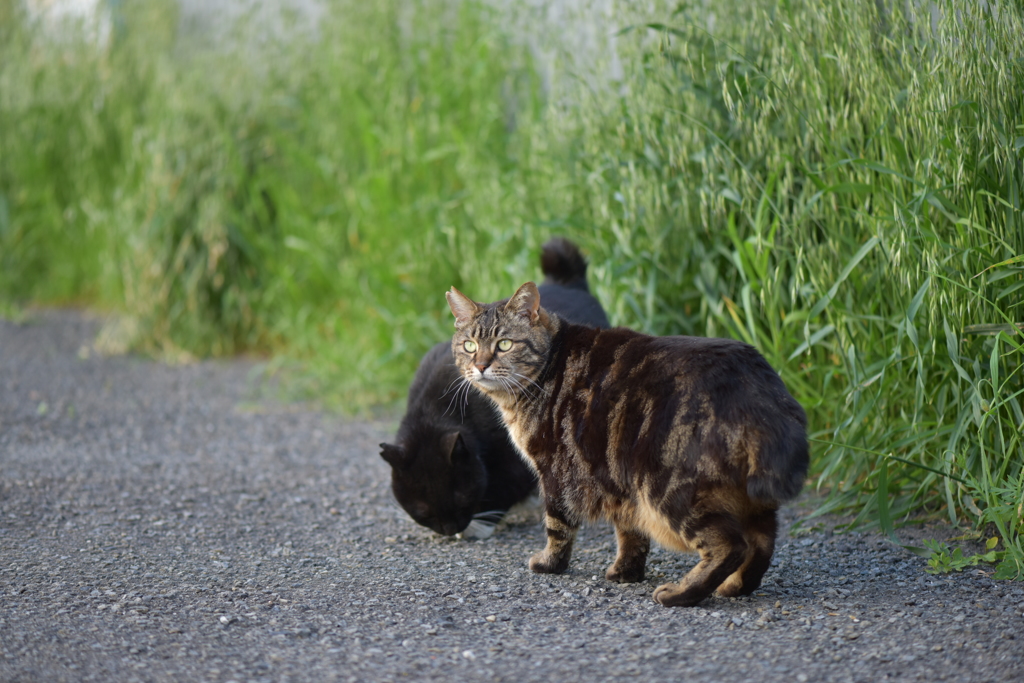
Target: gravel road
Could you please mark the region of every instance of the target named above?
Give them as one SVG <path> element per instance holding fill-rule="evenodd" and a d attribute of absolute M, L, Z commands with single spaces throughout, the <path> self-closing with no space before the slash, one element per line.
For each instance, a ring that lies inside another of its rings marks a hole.
<path fill-rule="evenodd" d="M 661 608 L 649 596 L 656 585 L 684 574 L 695 558 L 656 549 L 643 584 L 623 587 L 600 579 L 614 555 L 613 533 L 604 524 L 583 530 L 569 573 L 560 577 L 534 575 L 525 568 L 528 556 L 544 544 L 536 512 L 521 513 L 489 540 L 468 542 L 441 538 L 413 524 L 392 501 L 377 443 L 391 436 L 397 421 L 366 422 L 258 399 L 250 362 L 212 362 L 173 368 L 133 357 L 102 357 L 91 348 L 99 323 L 79 313 L 44 310 L 17 324 L 0 321 L 0 681 L 382 681 L 415 680 L 585 681 L 633 677 L 647 681 L 849 681 L 910 680 L 1019 681 L 1024 679 L 1024 584 L 993 581 L 977 569 L 936 578 L 923 572 L 924 562 L 873 534 L 831 534 L 828 525 L 797 535 L 784 532 L 763 589 L 747 599 L 710 599 L 697 608 Z M 787 525 L 807 510 L 790 507 L 784 515 Z"/>

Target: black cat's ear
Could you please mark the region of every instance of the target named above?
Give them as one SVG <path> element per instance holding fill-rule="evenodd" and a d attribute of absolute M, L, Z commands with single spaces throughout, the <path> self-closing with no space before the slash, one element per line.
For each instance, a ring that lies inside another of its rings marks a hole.
<path fill-rule="evenodd" d="M 456 320 L 455 327 L 460 328 L 477 315 L 480 310 L 480 306 L 458 290 L 453 286 L 450 291 L 445 294 L 447 300 L 450 308 Z"/>
<path fill-rule="evenodd" d="M 509 300 L 505 307 L 505 311 L 517 314 L 521 316 L 532 324 L 536 322 L 539 318 L 540 296 L 537 286 L 532 282 L 527 282 L 521 286 Z"/>
<path fill-rule="evenodd" d="M 384 443 L 379 444 L 381 449 L 380 456 L 394 468 L 401 466 L 404 462 L 406 458 L 405 450 L 400 446 Z"/>
<path fill-rule="evenodd" d="M 457 431 L 446 434 L 442 441 L 442 448 L 448 455 L 449 464 L 454 464 L 463 460 L 469 456 L 469 450 L 466 446 L 460 432 Z"/>

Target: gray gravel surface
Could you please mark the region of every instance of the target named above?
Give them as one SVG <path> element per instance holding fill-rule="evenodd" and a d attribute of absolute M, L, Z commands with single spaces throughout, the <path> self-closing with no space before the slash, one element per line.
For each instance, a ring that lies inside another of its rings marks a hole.
<path fill-rule="evenodd" d="M 695 558 L 655 549 L 643 584 L 622 587 L 600 579 L 615 550 L 612 531 L 602 524 L 583 530 L 569 573 L 556 577 L 531 574 L 525 563 L 545 538 L 536 513 L 522 513 L 490 540 L 469 542 L 441 538 L 413 524 L 390 499 L 387 466 L 379 459 L 377 443 L 391 436 L 396 421 L 359 421 L 255 399 L 252 363 L 236 362 L 170 367 L 137 358 L 99 356 L 91 347 L 98 323 L 80 313 L 35 311 L 23 323 L 0 322 L 0 681 L 214 681 L 581 680 L 840 681 L 917 680 L 1016 681 L 1024 678 L 1024 586 L 994 580 L 976 570 L 936 578 L 923 572 L 924 562 L 872 534 L 831 534 L 826 527 L 797 535 L 784 532 L 763 589 L 743 600 L 712 598 L 696 608 L 663 609 L 650 598 L 654 586 L 685 573 Z M 785 514 L 787 524 L 806 511 L 791 507 Z"/>

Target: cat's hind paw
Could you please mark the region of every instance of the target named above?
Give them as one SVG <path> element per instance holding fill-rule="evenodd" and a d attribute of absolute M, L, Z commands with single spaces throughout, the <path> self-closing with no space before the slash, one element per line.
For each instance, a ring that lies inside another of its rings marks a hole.
<path fill-rule="evenodd" d="M 686 589 L 680 584 L 670 584 L 664 584 L 656 588 L 653 594 L 653 599 L 657 602 L 666 607 L 679 606 L 687 607 L 696 605 L 704 599 L 707 595 L 695 590 L 691 587 Z"/>
<path fill-rule="evenodd" d="M 643 581 L 645 576 L 645 567 L 643 563 L 623 564 L 616 562 L 610 566 L 606 572 L 605 578 L 610 581 L 618 583 L 635 583 Z"/>
<path fill-rule="evenodd" d="M 736 597 L 742 595 L 746 595 L 754 591 L 752 589 L 744 592 L 744 586 L 742 578 L 737 572 L 726 579 L 716 590 L 717 594 L 722 597 Z"/>

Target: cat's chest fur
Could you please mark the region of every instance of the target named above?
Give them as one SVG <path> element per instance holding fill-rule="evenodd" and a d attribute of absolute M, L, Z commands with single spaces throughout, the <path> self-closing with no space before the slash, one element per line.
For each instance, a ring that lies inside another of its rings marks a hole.
<path fill-rule="evenodd" d="M 496 407 L 505 425 L 510 439 L 521 457 L 532 469 L 536 470 L 537 465 L 526 449 L 531 435 L 531 421 L 513 407 L 507 407 L 500 402 Z"/>
<path fill-rule="evenodd" d="M 595 516 L 601 507 L 620 504 L 625 497 L 612 496 L 610 500 L 605 500 L 607 492 L 599 495 L 596 490 L 583 484 L 588 479 L 587 454 L 582 451 L 577 435 L 586 429 L 604 431 L 603 425 L 585 423 L 585 416 L 590 413 L 595 396 L 588 386 L 590 355 L 576 353 L 564 358 L 556 357 L 548 370 L 547 376 L 525 395 L 492 394 L 512 442 L 525 461 L 541 475 L 541 480 L 547 477 L 550 489 L 553 477 L 559 480 L 560 488 L 576 500 L 577 505 L 586 516 Z M 600 448 L 602 459 L 606 449 Z M 591 456 L 590 465 L 597 461 Z"/>

